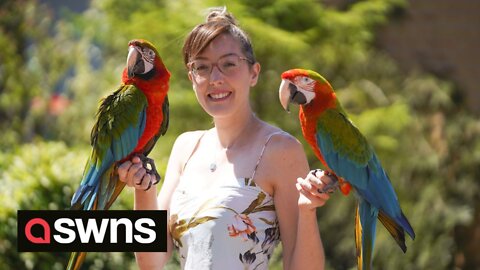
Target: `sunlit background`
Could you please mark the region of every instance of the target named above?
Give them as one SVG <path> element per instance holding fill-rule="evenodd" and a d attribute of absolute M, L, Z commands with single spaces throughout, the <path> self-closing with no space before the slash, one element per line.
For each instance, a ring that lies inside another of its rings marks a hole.
<path fill-rule="evenodd" d="M 227 7 L 251 35 L 257 59 L 262 65 L 260 83 L 253 89 L 251 99 L 254 109 L 261 118 L 292 133 L 303 143 L 295 111 L 287 115 L 279 104 L 277 95 L 281 71 L 296 67 L 312 69 L 324 75 L 336 89 L 340 100 L 354 122 L 374 146 L 391 179 L 405 214 L 416 231 L 417 239 L 407 239 L 408 252 L 404 254 L 382 225 L 378 225 L 374 259 L 375 269 L 480 269 L 480 195 L 480 92 L 477 87 L 480 64 L 480 2 L 468 0 L 384 0 L 366 1 L 344 0 L 241 0 L 228 3 Z M 212 121 L 197 103 L 187 78 L 181 55 L 183 40 L 194 25 L 203 21 L 209 6 L 223 6 L 225 1 L 179 0 L 134 1 L 128 0 L 66 1 L 0 0 L 0 269 L 65 269 L 69 253 L 17 253 L 16 210 L 67 209 L 73 192 L 78 185 L 90 150 L 89 139 L 98 100 L 117 88 L 126 60 L 128 40 L 135 38 L 145 38 L 154 42 L 172 74 L 170 92 L 170 126 L 166 136 L 160 139 L 152 154 L 163 176 L 174 139 L 184 131 L 212 128 Z M 319 225 L 327 256 L 327 269 L 356 269 L 354 237 L 354 197 L 336 193 L 326 206 L 318 209 Z M 133 253 L 89 253 L 83 269 L 136 269 Z M 114 209 L 133 209 L 133 192 L 124 190 Z M 281 269 L 281 246 L 271 260 L 271 269 Z M 309 147 L 305 147 L 312 168 L 321 167 Z M 178 261 L 174 258 L 166 268 L 179 269 Z"/>

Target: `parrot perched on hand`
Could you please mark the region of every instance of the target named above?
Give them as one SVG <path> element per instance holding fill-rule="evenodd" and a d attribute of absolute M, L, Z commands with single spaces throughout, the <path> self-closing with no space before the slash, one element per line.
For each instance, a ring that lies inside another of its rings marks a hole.
<path fill-rule="evenodd" d="M 108 210 L 112 204 L 125 186 L 124 182 L 119 181 L 117 170 L 118 165 L 136 156 L 140 158 L 147 172 L 152 173 L 156 176 L 156 184 L 160 180 L 160 176 L 156 170 L 153 160 L 146 157 L 153 148 L 158 138 L 167 132 L 169 120 L 169 106 L 167 93 L 169 89 L 169 72 L 163 63 L 158 52 L 152 43 L 145 40 L 137 39 L 129 42 L 128 47 L 127 65 L 123 72 L 121 85 L 111 94 L 101 100 L 96 116 L 96 121 L 91 132 L 91 138 L 92 152 L 86 164 L 80 185 L 74 194 L 71 203 L 71 210 Z M 86 256 L 86 252 L 72 252 L 67 269 L 79 269 Z"/>
<path fill-rule="evenodd" d="M 330 175 L 335 179 L 334 184 L 347 196 L 352 189 L 357 197 L 357 203 L 355 223 L 355 237 L 358 269 L 371 269 L 377 219 L 378 218 L 394 238 L 402 250 L 406 253 L 405 232 L 414 240 L 416 234 L 401 209 L 395 192 L 372 147 L 347 116 L 340 104 L 329 82 L 316 72 L 302 69 L 292 69 L 281 74 L 282 81 L 279 90 L 279 98 L 284 109 L 288 111 L 289 102 L 300 105 L 299 116 L 303 135 L 312 148 L 316 156 L 326 168 L 326 174 Z M 318 192 L 325 192 L 324 188 Z"/>

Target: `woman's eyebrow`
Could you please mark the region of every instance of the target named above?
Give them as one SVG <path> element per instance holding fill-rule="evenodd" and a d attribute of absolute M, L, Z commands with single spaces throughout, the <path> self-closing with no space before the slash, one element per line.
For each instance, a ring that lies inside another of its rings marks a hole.
<path fill-rule="evenodd" d="M 238 54 L 233 52 L 231 53 L 227 53 L 219 57 L 218 59 L 225 57 L 232 56 L 238 56 Z M 208 58 L 204 56 L 198 56 L 193 59 L 195 60 L 208 60 Z"/>

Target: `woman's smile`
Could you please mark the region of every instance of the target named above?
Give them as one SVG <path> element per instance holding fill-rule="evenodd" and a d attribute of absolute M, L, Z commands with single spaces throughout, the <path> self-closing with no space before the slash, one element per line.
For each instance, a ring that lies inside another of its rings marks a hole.
<path fill-rule="evenodd" d="M 212 92 L 207 95 L 211 101 L 216 101 L 214 102 L 222 101 L 227 99 L 231 96 L 232 92 L 230 91 L 225 91 L 221 90 L 223 91 L 216 91 Z"/>

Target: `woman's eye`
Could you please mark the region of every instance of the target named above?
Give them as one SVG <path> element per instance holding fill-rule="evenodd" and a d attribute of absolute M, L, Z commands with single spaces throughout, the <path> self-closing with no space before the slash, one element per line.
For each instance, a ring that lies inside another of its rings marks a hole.
<path fill-rule="evenodd" d="M 208 65 L 202 64 L 198 64 L 200 65 L 195 65 L 195 69 L 200 71 L 205 70 L 209 69 L 208 68 Z"/>
<path fill-rule="evenodd" d="M 235 67 L 237 65 L 233 62 L 224 62 L 222 65 L 222 67 L 227 68 Z"/>

